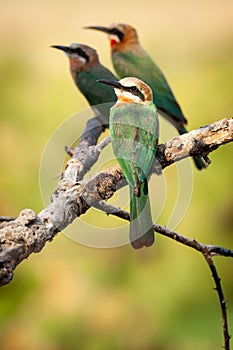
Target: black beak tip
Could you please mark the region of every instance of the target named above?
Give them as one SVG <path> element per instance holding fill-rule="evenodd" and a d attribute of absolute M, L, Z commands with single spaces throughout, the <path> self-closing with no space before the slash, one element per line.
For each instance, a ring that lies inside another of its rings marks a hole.
<path fill-rule="evenodd" d="M 110 34 L 111 30 L 109 28 L 101 26 L 86 26 L 82 28 L 85 29 L 91 29 L 103 32 L 109 34 Z"/>
<path fill-rule="evenodd" d="M 112 85 L 116 83 L 117 83 L 117 81 L 105 79 L 98 79 L 97 82 L 100 83 L 107 84 L 108 85 Z"/>
<path fill-rule="evenodd" d="M 97 79 L 99 80 L 95 80 L 99 83 L 107 83 L 109 81 L 105 79 Z"/>
<path fill-rule="evenodd" d="M 86 26 L 82 27 L 82 29 L 94 29 L 94 27 L 92 26 Z"/>
<path fill-rule="evenodd" d="M 98 79 L 97 82 L 105 84 L 114 87 L 112 88 L 116 88 L 121 89 L 122 87 L 118 80 L 114 80 L 102 79 Z"/>
<path fill-rule="evenodd" d="M 68 52 L 68 47 L 60 45 L 52 45 L 49 47 L 53 48 L 64 51 L 64 52 Z"/>

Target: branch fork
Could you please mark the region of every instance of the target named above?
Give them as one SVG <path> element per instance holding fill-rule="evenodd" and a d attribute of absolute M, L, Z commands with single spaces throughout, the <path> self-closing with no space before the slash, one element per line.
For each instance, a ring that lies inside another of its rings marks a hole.
<path fill-rule="evenodd" d="M 116 165 L 88 178 L 83 179 L 86 174 L 97 161 L 102 150 L 110 141 L 109 136 L 97 145 L 97 140 L 106 127 L 99 122 L 98 117 L 89 120 L 77 146 L 73 149 L 67 147 L 66 151 L 71 157 L 67 163 L 57 187 L 51 198 L 51 203 L 37 215 L 33 210 L 29 209 L 22 210 L 17 218 L 0 217 L 0 286 L 9 283 L 13 277 L 13 272 L 17 265 L 33 253 L 37 253 L 62 230 L 72 223 L 77 217 L 83 214 L 92 206 L 97 208 L 109 214 L 117 216 L 125 220 L 130 220 L 129 213 L 105 203 L 114 193 L 118 189 L 126 184 L 126 182 L 120 167 Z M 154 165 L 151 170 L 156 173 L 175 162 L 190 156 L 204 157 L 207 163 L 210 163 L 208 156 L 210 152 L 214 151 L 219 147 L 233 141 L 233 118 L 225 118 L 216 122 L 182 135 L 174 137 L 165 143 L 158 146 Z M 224 343 L 225 350 L 230 350 L 230 336 L 228 330 L 226 304 L 218 274 L 212 258 L 216 255 L 228 257 L 233 257 L 233 251 L 226 248 L 203 244 L 159 225 L 154 224 L 154 230 L 160 234 L 198 251 L 203 255 L 211 271 L 216 287 L 222 312 Z"/>

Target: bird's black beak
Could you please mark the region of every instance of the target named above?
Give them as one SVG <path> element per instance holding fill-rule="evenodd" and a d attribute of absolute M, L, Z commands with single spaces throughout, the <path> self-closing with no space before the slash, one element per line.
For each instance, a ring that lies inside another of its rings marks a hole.
<path fill-rule="evenodd" d="M 84 29 L 92 29 L 106 33 L 109 35 L 112 35 L 117 36 L 120 42 L 122 41 L 124 37 L 124 33 L 119 29 L 116 27 L 111 27 L 95 26 L 87 26 L 89 27 L 84 27 Z"/>
<path fill-rule="evenodd" d="M 101 79 L 100 79 L 96 81 L 104 84 L 109 85 L 115 88 L 121 89 L 125 89 L 124 88 L 119 82 L 120 81 L 115 80 Z"/>
<path fill-rule="evenodd" d="M 50 47 L 64 51 L 66 53 L 70 53 L 70 48 L 67 46 L 55 45 L 53 45 Z"/>
<path fill-rule="evenodd" d="M 109 34 L 113 34 L 112 29 L 112 28 L 105 27 L 101 26 L 86 26 L 88 27 L 84 27 L 84 29 L 92 29 L 103 32 Z"/>

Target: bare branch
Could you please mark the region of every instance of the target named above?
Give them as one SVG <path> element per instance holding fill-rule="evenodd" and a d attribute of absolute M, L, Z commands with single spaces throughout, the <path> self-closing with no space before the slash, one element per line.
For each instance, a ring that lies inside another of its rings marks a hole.
<path fill-rule="evenodd" d="M 204 257 L 210 269 L 216 286 L 216 290 L 218 294 L 222 315 L 223 332 L 224 340 L 224 346 L 225 350 L 230 350 L 230 337 L 228 329 L 227 312 L 225 299 L 221 284 L 221 280 L 218 275 L 217 270 L 212 258 L 213 255 L 217 255 L 224 256 L 233 257 L 233 250 L 228 249 L 221 247 L 209 245 L 204 244 L 199 242 L 194 239 L 191 239 L 167 228 L 156 224 L 154 224 L 154 231 L 162 235 L 170 238 L 184 245 L 192 248 L 200 252 Z M 106 204 L 101 202 L 96 205 L 95 207 L 107 213 L 121 218 L 125 220 L 130 221 L 130 216 L 128 212 L 122 210 Z"/>
<path fill-rule="evenodd" d="M 209 245 L 201 243 L 195 240 L 182 235 L 166 227 L 157 224 L 153 224 L 154 231 L 162 235 L 172 239 L 184 245 L 194 249 L 202 253 L 202 254 L 206 254 L 210 256 L 214 256 L 219 255 L 217 256 L 233 257 L 233 250 L 232 250 L 218 246 Z M 109 215 L 110 214 L 118 217 L 126 221 L 130 221 L 130 214 L 126 211 L 107 204 L 103 202 L 99 202 L 94 205 L 96 208 L 105 212 Z"/>
<path fill-rule="evenodd" d="M 52 240 L 56 234 L 65 228 L 92 206 L 126 220 L 130 219 L 129 214 L 123 210 L 110 206 L 103 202 L 112 196 L 116 190 L 126 184 L 124 177 L 118 165 L 109 168 L 88 179 L 82 180 L 84 176 L 97 160 L 101 151 L 109 142 L 109 137 L 96 146 L 97 139 L 105 128 L 100 123 L 97 116 L 88 122 L 85 130 L 79 141 L 78 146 L 73 149 L 66 148 L 67 153 L 72 156 L 65 168 L 56 190 L 52 195 L 51 204 L 37 215 L 30 209 L 23 210 L 16 219 L 1 217 L 0 224 L 0 286 L 9 283 L 13 277 L 13 272 L 18 264 L 32 253 L 39 252 L 47 242 Z M 194 155 L 202 157 L 209 163 L 207 155 L 220 146 L 233 140 L 233 119 L 226 118 L 178 137 L 175 137 L 158 147 L 153 171 L 158 173 L 160 168 L 164 168 L 181 159 Z M 159 225 L 154 224 L 154 230 L 160 234 L 192 248 L 202 253 L 208 264 L 215 282 L 222 312 L 223 327 L 225 350 L 230 348 L 229 342 L 230 338 L 228 330 L 226 304 L 221 285 L 212 256 L 219 255 L 233 257 L 233 250 L 204 244 L 184 236 Z"/>
<path fill-rule="evenodd" d="M 158 146 L 158 150 L 156 155 L 157 159 L 163 168 L 164 168 L 173 163 L 187 157 L 194 156 L 205 157 L 211 152 L 215 150 L 222 145 L 233 141 L 233 118 L 229 119 L 225 118 L 216 122 L 192 131 L 183 135 L 174 137 L 170 140 L 164 144 Z"/>
<path fill-rule="evenodd" d="M 67 163 L 64 171 L 62 177 L 68 183 L 72 184 L 77 182 L 83 178 L 83 177 L 97 161 L 101 151 L 110 141 L 109 137 L 101 142 L 97 147 L 96 145 L 97 141 L 102 132 L 105 130 L 106 126 L 99 121 L 98 117 L 94 117 L 88 121 L 85 129 L 83 133 L 80 138 L 78 145 L 74 148 L 65 147 L 66 152 L 72 157 Z"/>
<path fill-rule="evenodd" d="M 118 165 L 112 167 L 103 171 L 88 179 L 82 180 L 83 176 L 97 160 L 102 148 L 105 147 L 109 140 L 105 140 L 97 146 L 94 145 L 101 128 L 95 118 L 91 121 L 97 125 L 92 139 L 91 132 L 92 128 L 86 128 L 78 146 L 74 149 L 69 151 L 73 156 L 67 163 L 61 179 L 56 190 L 52 196 L 51 203 L 42 212 L 37 215 L 30 209 L 23 210 L 15 221 L 6 222 L 0 223 L 0 285 L 7 283 L 12 279 L 14 269 L 22 260 L 26 258 L 33 252 L 37 252 L 60 231 L 64 229 L 70 224 L 79 216 L 86 212 L 90 207 L 95 205 L 99 202 L 110 198 L 116 190 L 125 184 L 125 179 Z M 157 157 L 163 168 L 174 162 L 186 157 L 196 155 L 203 156 L 214 150 L 221 145 L 232 141 L 233 137 L 233 119 L 224 119 L 207 126 L 175 138 L 158 147 Z M 212 254 L 221 254 L 223 251 L 225 256 L 231 256 L 230 250 L 219 248 L 212 251 Z M 192 246 L 193 241 L 185 244 Z M 161 232 L 164 229 L 160 227 Z"/>
<path fill-rule="evenodd" d="M 221 284 L 221 280 L 218 275 L 217 270 L 214 264 L 212 257 L 208 254 L 203 254 L 206 261 L 209 266 L 210 270 L 211 270 L 212 276 L 215 282 L 216 288 L 215 288 L 218 294 L 222 315 L 223 334 L 224 338 L 224 349 L 226 350 L 230 350 L 230 337 L 228 327 L 227 314 L 226 301 L 223 292 Z"/>

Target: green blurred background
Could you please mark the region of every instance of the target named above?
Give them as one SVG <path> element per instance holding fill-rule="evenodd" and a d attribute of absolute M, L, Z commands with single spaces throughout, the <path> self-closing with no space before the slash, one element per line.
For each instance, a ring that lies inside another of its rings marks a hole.
<path fill-rule="evenodd" d="M 16 216 L 21 209 L 28 207 L 38 212 L 43 208 L 39 185 L 39 174 L 40 162 L 44 147 L 56 127 L 66 118 L 87 107 L 86 101 L 76 90 L 70 77 L 66 58 L 49 47 L 53 44 L 86 43 L 97 48 L 102 62 L 111 68 L 109 48 L 105 35 L 80 29 L 87 25 L 108 25 L 114 22 L 130 23 L 138 29 L 141 42 L 164 72 L 189 121 L 189 130 L 233 114 L 233 0 L 204 0 L 188 1 L 182 0 L 146 1 L 140 2 L 119 0 L 111 3 L 101 0 L 96 2 L 33 0 L 4 0 L 0 6 L 0 73 L 1 81 L 0 104 L 0 194 L 0 215 Z M 43 251 L 30 257 L 17 268 L 12 283 L 0 289 L 0 346 L 2 350 L 125 349 L 148 350 L 219 349 L 223 345 L 220 308 L 210 273 L 201 255 L 166 238 L 157 236 L 157 244 L 149 250 L 135 251 L 129 246 L 112 249 L 96 249 L 78 245 L 60 233 Z M 211 155 L 212 164 L 207 171 L 200 172 L 194 171 L 194 185 L 191 203 L 186 215 L 176 230 L 204 242 L 233 248 L 232 145 L 225 145 Z M 233 334 L 233 260 L 217 257 L 215 260 L 220 274 L 228 305 L 230 333 Z"/>

